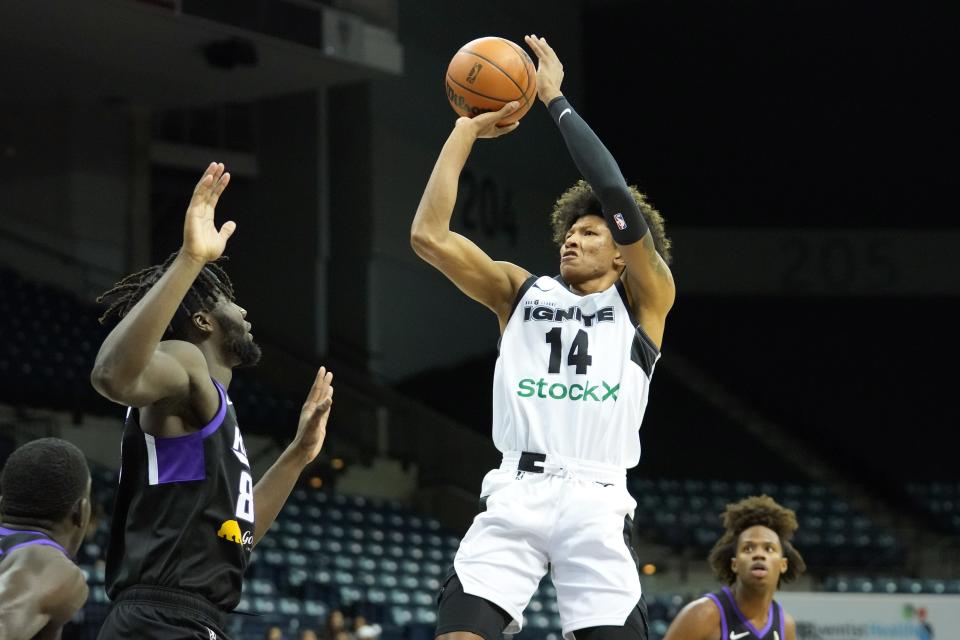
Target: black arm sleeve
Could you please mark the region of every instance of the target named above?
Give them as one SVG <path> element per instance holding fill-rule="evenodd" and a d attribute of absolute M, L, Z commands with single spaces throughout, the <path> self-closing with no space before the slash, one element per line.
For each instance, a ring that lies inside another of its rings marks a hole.
<path fill-rule="evenodd" d="M 617 244 L 626 245 L 639 241 L 648 231 L 648 226 L 613 156 L 583 119 L 572 108 L 565 97 L 560 96 L 549 102 L 548 109 L 562 134 L 572 158 L 584 179 L 588 182 L 601 203 L 604 217 Z"/>

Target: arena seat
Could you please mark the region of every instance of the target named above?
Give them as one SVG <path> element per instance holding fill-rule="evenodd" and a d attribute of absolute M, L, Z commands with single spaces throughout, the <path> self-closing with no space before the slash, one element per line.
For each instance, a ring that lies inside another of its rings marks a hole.
<path fill-rule="evenodd" d="M 654 541 L 679 549 L 690 547 L 705 555 L 722 533 L 719 515 L 727 504 L 747 496 L 763 493 L 771 495 L 796 511 L 800 525 L 795 542 L 813 566 L 826 567 L 874 566 L 879 567 L 896 565 L 903 557 L 903 549 L 890 532 L 882 530 L 863 514 L 856 512 L 849 504 L 830 494 L 822 486 L 785 483 L 685 479 L 681 480 L 667 478 L 655 479 L 630 476 L 627 485 L 637 502 L 634 521 L 639 532 Z"/>

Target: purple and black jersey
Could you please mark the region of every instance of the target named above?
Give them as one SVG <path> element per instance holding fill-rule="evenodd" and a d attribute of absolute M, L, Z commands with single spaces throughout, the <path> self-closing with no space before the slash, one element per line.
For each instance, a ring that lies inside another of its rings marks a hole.
<path fill-rule="evenodd" d="M 785 640 L 785 617 L 782 606 L 777 601 L 772 601 L 767 616 L 767 625 L 762 629 L 757 629 L 743 614 L 737 605 L 733 594 L 728 586 L 719 591 L 710 593 L 705 596 L 712 600 L 719 609 L 721 617 L 721 640 Z"/>
<path fill-rule="evenodd" d="M 120 484 L 115 501 L 110 541 L 106 564 L 106 590 L 112 600 L 124 589 L 135 586 L 167 587 L 189 592 L 202 597 L 223 611 L 231 611 L 240 601 L 243 575 L 253 546 L 254 524 L 253 481 L 233 405 L 222 386 L 214 381 L 220 397 L 219 410 L 211 422 L 198 431 L 184 436 L 165 438 L 151 436 L 140 429 L 135 408 L 127 411 L 122 442 Z"/>
<path fill-rule="evenodd" d="M 62 552 L 69 558 L 70 554 L 59 544 L 50 538 L 48 534 L 39 531 L 12 529 L 0 526 L 0 562 L 10 553 L 17 549 L 29 546 L 50 546 L 55 548 Z"/>

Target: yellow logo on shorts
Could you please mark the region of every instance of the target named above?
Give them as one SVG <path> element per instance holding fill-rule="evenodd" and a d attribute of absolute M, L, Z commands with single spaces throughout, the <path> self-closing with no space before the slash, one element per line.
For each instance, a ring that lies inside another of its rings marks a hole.
<path fill-rule="evenodd" d="M 236 520 L 227 520 L 222 524 L 217 533 L 218 537 L 234 542 L 238 544 L 242 544 L 242 535 L 240 527 Z"/>

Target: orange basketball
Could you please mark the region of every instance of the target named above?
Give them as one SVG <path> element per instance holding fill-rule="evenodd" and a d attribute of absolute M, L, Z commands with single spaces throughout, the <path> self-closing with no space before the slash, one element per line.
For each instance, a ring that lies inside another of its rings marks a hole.
<path fill-rule="evenodd" d="M 499 37 L 483 37 L 465 44 L 453 57 L 448 67 L 445 80 L 447 97 L 453 109 L 461 116 L 473 117 L 481 113 L 500 110 L 507 102 L 517 101 L 521 104 L 518 110 L 497 124 L 504 125 L 512 123 L 524 116 L 536 100 L 536 69 L 529 55 L 517 44 Z"/>

